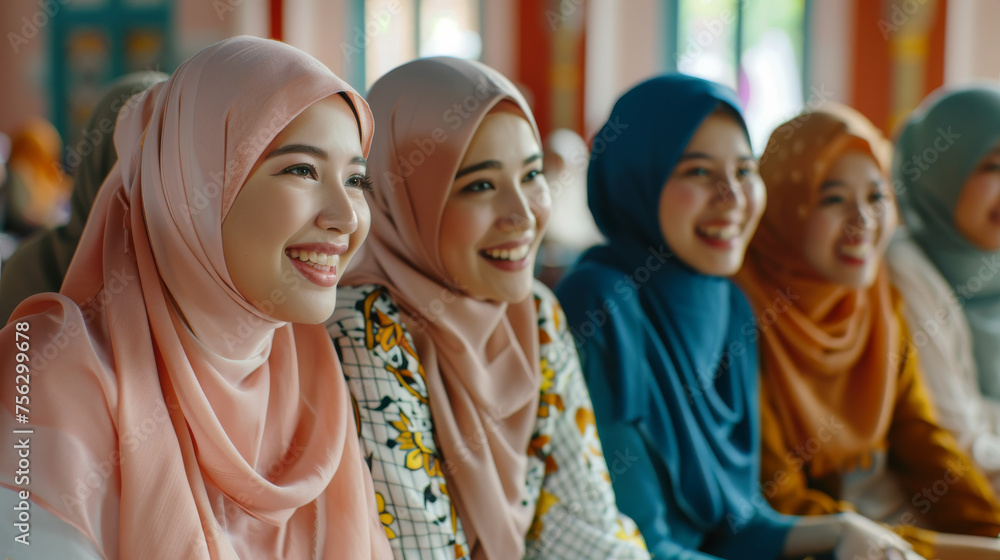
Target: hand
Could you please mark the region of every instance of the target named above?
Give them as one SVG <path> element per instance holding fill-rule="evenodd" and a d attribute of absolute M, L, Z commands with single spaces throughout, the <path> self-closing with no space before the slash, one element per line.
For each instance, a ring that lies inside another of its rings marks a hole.
<path fill-rule="evenodd" d="M 921 556 L 915 553 L 907 542 L 893 532 L 874 522 L 855 513 L 843 513 L 841 517 L 843 525 L 843 531 L 835 550 L 835 560 L 852 560 L 857 556 L 868 559 L 876 560 L 926 560 Z"/>

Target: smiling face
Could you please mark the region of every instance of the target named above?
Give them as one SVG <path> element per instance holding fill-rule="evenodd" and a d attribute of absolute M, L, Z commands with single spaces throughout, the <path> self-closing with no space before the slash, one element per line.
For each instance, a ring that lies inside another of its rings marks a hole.
<path fill-rule="evenodd" d="M 973 245 L 981 250 L 990 252 L 1000 250 L 1000 144 L 982 159 L 964 183 L 954 210 L 953 217 L 956 229 Z"/>
<path fill-rule="evenodd" d="M 661 192 L 659 204 L 659 223 L 666 242 L 683 261 L 705 275 L 728 276 L 735 274 L 742 264 L 748 244 L 759 222 L 765 206 L 766 192 L 757 171 L 757 163 L 751 152 L 746 136 L 737 120 L 727 112 L 717 111 L 708 116 L 693 135 Z"/>
<path fill-rule="evenodd" d="M 284 128 L 263 152 L 240 191 L 223 223 L 223 247 L 227 268 L 235 286 L 245 298 L 266 315 L 280 321 L 309 324 L 320 324 L 334 312 L 337 280 L 367 235 L 371 217 L 363 191 L 369 187 L 356 120 L 350 107 L 341 95 L 333 95 L 311 105 Z"/>
<path fill-rule="evenodd" d="M 803 247 L 806 261 L 824 278 L 836 284 L 860 289 L 871 286 L 875 279 L 880 261 L 897 223 L 896 207 L 893 195 L 873 158 L 868 154 L 858 151 L 849 151 L 837 158 L 820 187 L 816 204 L 807 217 L 803 238 Z"/>
<path fill-rule="evenodd" d="M 506 112 L 495 112 L 486 116 L 477 130 L 460 164 L 443 212 L 440 234 L 440 251 L 442 262 L 449 278 L 470 296 L 481 300 L 512 303 L 523 301 L 532 294 L 534 261 L 551 209 L 551 201 L 547 183 L 543 175 L 541 150 L 530 124 L 523 116 Z"/>

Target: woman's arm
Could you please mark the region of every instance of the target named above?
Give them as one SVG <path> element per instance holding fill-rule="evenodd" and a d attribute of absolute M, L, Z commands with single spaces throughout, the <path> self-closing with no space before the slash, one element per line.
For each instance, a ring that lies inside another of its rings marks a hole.
<path fill-rule="evenodd" d="M 776 511 L 789 515 L 819 515 L 841 513 L 855 510 L 850 503 L 838 500 L 824 492 L 810 487 L 804 471 L 810 458 L 807 450 L 797 450 L 788 445 L 784 432 L 770 401 L 765 393 L 761 399 L 761 491 Z M 817 434 L 816 438 L 821 438 L 823 434 Z"/>
<path fill-rule="evenodd" d="M 899 379 L 893 419 L 888 436 L 889 444 L 890 466 L 912 498 L 909 503 L 928 521 L 932 529 L 943 532 L 996 537 L 1000 532 L 1000 506 L 990 485 L 967 456 L 959 450 L 955 438 L 938 424 L 934 410 L 919 373 L 917 356 L 911 345 L 906 344 L 903 349 L 903 364 Z"/>

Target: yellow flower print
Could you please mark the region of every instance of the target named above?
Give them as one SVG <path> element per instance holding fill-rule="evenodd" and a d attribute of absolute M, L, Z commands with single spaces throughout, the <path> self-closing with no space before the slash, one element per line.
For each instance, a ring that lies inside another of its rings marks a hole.
<path fill-rule="evenodd" d="M 458 519 L 454 504 L 454 500 L 451 503 L 451 526 L 453 535 L 457 535 L 457 523 Z M 461 558 L 465 556 L 465 553 L 463 545 L 459 544 L 456 539 L 454 546 L 455 558 Z M 438 486 L 442 494 L 443 495 L 450 498 L 446 484 L 447 483 L 442 483 Z"/>
<path fill-rule="evenodd" d="M 543 393 L 549 390 L 553 385 L 555 373 L 554 369 L 551 366 L 546 358 L 541 358 L 541 366 L 542 380 L 540 389 Z"/>
<path fill-rule="evenodd" d="M 617 519 L 618 528 L 615 535 L 617 539 L 632 543 L 646 551 L 647 548 L 643 538 L 638 528 L 631 524 L 630 528 L 628 529 L 623 525 L 621 519 Z"/>
<path fill-rule="evenodd" d="M 391 421 L 391 425 L 401 432 L 394 440 L 400 444 L 400 450 L 410 450 L 405 459 L 405 466 L 410 470 L 418 470 L 423 467 L 429 476 L 443 476 L 439 463 L 435 460 L 434 453 L 423 444 L 423 432 L 413 432 L 408 418 L 401 412 L 401 421 Z"/>
<path fill-rule="evenodd" d="M 554 406 L 557 410 L 561 412 L 565 410 L 565 405 L 560 395 L 556 394 L 542 394 L 540 398 L 538 413 L 538 418 L 546 418 L 550 416 L 550 407 Z"/>
<path fill-rule="evenodd" d="M 385 511 L 385 501 L 383 497 L 380 493 L 376 492 L 376 499 L 378 508 L 379 516 L 388 539 L 395 539 L 397 535 L 390 526 L 394 522 L 394 517 L 389 513 Z"/>
<path fill-rule="evenodd" d="M 581 435 L 586 435 L 588 427 L 595 425 L 595 417 L 593 412 L 589 409 L 580 407 L 577 411 L 575 420 Z"/>
<path fill-rule="evenodd" d="M 559 498 L 543 489 L 542 490 L 536 505 L 535 517 L 531 527 L 527 535 L 527 540 L 536 540 L 540 538 L 545 525 L 541 519 L 553 506 L 559 502 Z"/>

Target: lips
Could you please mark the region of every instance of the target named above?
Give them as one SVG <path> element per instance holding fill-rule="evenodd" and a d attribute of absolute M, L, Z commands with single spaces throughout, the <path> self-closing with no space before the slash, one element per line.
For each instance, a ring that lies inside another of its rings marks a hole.
<path fill-rule="evenodd" d="M 531 244 L 534 239 L 522 239 L 493 246 L 479 251 L 480 256 L 484 258 L 487 262 L 496 267 L 506 271 L 511 271 L 522 270 L 528 266 L 528 256 L 531 250 Z"/>
<path fill-rule="evenodd" d="M 335 286 L 337 282 L 337 266 L 339 262 L 339 256 L 346 252 L 348 245 L 329 243 L 310 243 L 291 246 L 286 248 L 285 253 L 297 271 L 314 284 L 327 288 Z"/>
<path fill-rule="evenodd" d="M 874 256 L 875 250 L 874 244 L 870 241 L 863 241 L 859 243 L 847 243 L 839 245 L 837 248 L 838 257 L 843 261 L 852 265 L 862 265 Z"/>
<path fill-rule="evenodd" d="M 695 233 L 700 240 L 711 247 L 723 249 L 730 249 L 734 244 L 734 240 L 738 238 L 743 231 L 743 226 L 739 223 L 732 221 L 714 221 L 703 223 L 695 226 Z"/>

